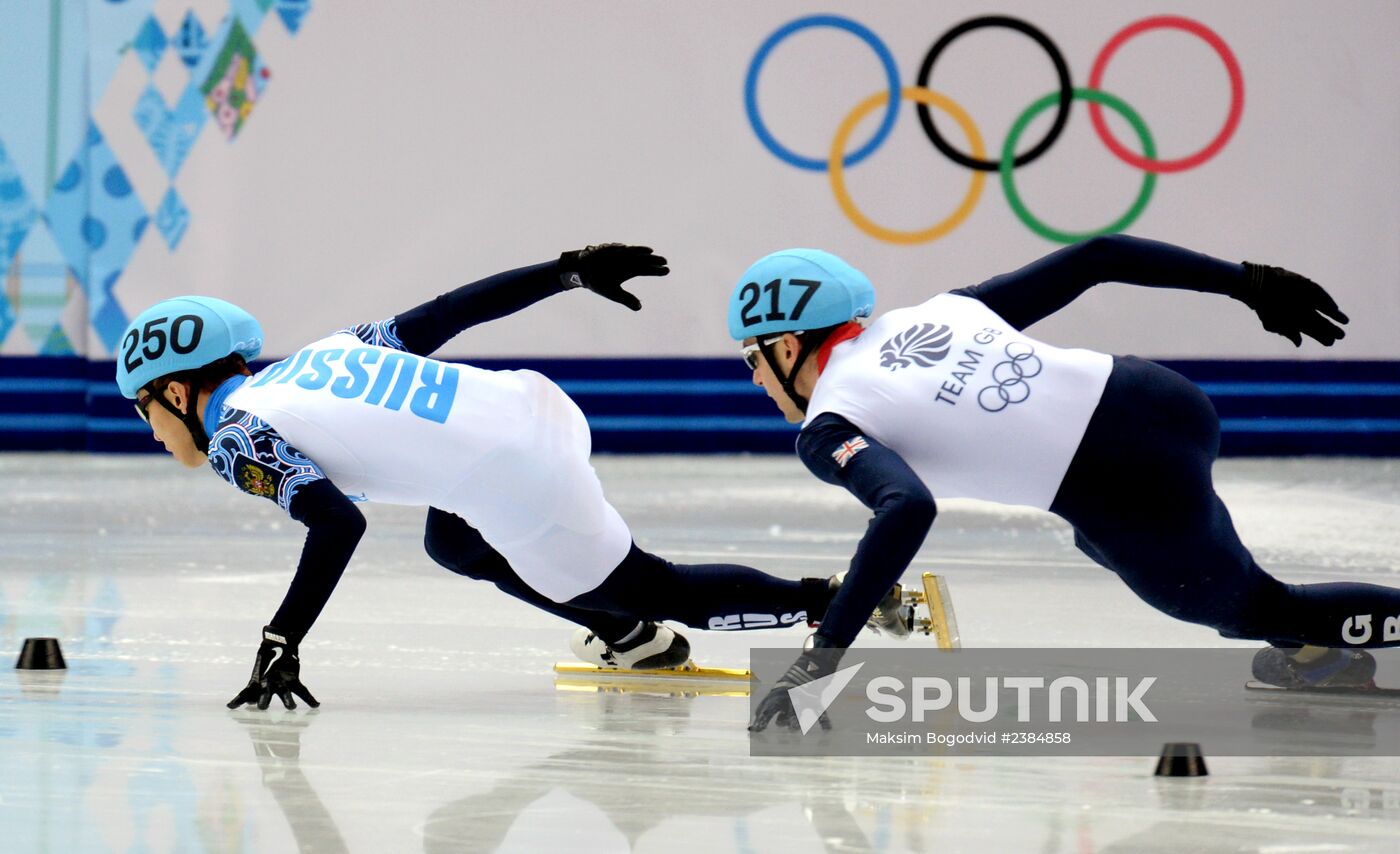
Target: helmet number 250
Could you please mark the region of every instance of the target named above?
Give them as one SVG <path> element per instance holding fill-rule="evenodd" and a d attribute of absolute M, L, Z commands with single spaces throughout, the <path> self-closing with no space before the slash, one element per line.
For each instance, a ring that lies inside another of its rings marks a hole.
<path fill-rule="evenodd" d="M 783 280 L 775 279 L 760 287 L 757 282 L 749 282 L 741 289 L 740 298 L 745 300 L 740 316 L 744 327 L 756 325 L 766 321 L 799 320 L 808 303 L 821 285 L 820 281 L 797 279 L 789 279 L 786 284 L 804 289 L 793 308 L 791 315 L 787 315 L 780 309 L 780 288 Z M 770 310 L 762 316 L 752 314 L 757 308 L 762 293 L 767 293 L 770 298 Z"/>
<path fill-rule="evenodd" d="M 132 372 L 143 363 L 143 359 L 156 360 L 163 355 L 167 346 L 177 354 L 186 355 L 194 351 L 200 342 L 203 326 L 203 319 L 196 315 L 188 314 L 177 317 L 169 326 L 169 333 L 163 327 L 171 318 L 161 317 L 152 319 L 141 328 L 140 333 L 135 329 L 129 331 L 124 342 L 124 366 L 127 372 Z M 138 345 L 142 345 L 138 353 Z"/>

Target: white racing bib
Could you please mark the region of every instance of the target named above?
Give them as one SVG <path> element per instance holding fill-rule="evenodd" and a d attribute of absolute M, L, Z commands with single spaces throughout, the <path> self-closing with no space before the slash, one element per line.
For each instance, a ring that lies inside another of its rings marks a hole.
<path fill-rule="evenodd" d="M 900 454 L 937 498 L 967 497 L 1046 509 L 1050 506 L 1105 387 L 1113 363 L 1109 355 L 1087 350 L 1055 348 L 1015 330 L 978 299 L 943 293 L 918 306 L 894 310 L 875 320 L 859 337 L 836 345 L 811 397 L 806 421 L 828 411 L 843 416 L 876 440 Z"/>
<path fill-rule="evenodd" d="M 591 440 L 587 424 L 576 404 L 544 376 L 532 371 L 492 371 L 441 361 L 367 343 L 347 331 L 313 343 L 255 375 L 229 396 L 227 406 L 257 415 L 316 464 L 346 495 L 395 504 L 435 506 L 466 518 L 532 588 L 556 601 L 565 601 L 599 585 L 626 556 L 633 540 L 624 521 L 607 501 L 589 459 Z"/>

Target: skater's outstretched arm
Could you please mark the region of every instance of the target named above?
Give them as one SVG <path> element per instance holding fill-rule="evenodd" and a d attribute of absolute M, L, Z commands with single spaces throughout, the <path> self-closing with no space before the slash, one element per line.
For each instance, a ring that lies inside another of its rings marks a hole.
<path fill-rule="evenodd" d="M 313 706 L 317 704 L 299 680 L 298 644 L 317 619 L 337 585 L 367 525 L 362 514 L 314 462 L 284 440 L 270 424 L 248 413 L 227 409 L 225 420 L 211 438 L 209 460 L 214 471 L 240 490 L 272 500 L 296 520 L 307 526 L 307 535 L 296 571 L 280 607 L 264 630 L 264 636 L 249 683 L 230 704 L 231 708 L 247 703 L 266 708 L 272 695 L 279 696 L 291 708 L 294 694 Z"/>
<path fill-rule="evenodd" d="M 799 457 L 818 478 L 847 489 L 875 513 L 852 559 L 848 574 L 822 620 L 818 633 L 836 647 L 849 647 L 883 596 L 899 579 L 922 544 L 935 517 L 937 506 L 927 487 L 900 456 L 864 433 L 848 420 L 832 412 L 817 416 L 800 434 L 797 445 Z"/>
<path fill-rule="evenodd" d="M 582 287 L 638 311 L 641 302 L 620 287 L 621 283 L 636 276 L 659 276 L 667 274 L 666 260 L 645 247 L 604 244 L 563 253 L 559 260 L 503 272 L 458 288 L 396 316 L 392 320 L 397 338 L 405 350 L 418 355 L 429 355 L 453 337 L 469 327 L 501 318 L 565 290 Z"/>
<path fill-rule="evenodd" d="M 1264 327 L 1300 345 L 1303 333 L 1328 346 L 1345 335 L 1329 318 L 1345 325 L 1347 318 L 1322 288 L 1304 277 L 1276 267 L 1226 261 L 1166 243 L 1123 235 L 1096 237 L 1056 251 L 1020 269 L 952 293 L 979 299 L 1020 330 L 1060 310 L 1097 283 L 1112 282 L 1222 294 L 1242 301 L 1259 314 Z"/>

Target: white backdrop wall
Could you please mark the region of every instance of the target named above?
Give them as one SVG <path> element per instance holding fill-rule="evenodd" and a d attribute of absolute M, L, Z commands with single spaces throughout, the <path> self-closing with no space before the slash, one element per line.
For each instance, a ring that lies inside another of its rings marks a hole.
<path fill-rule="evenodd" d="M 1140 18 L 1167 13 L 1196 19 L 1221 36 L 1237 59 L 1245 82 L 1242 120 L 1219 154 L 1191 171 L 1162 175 L 1142 216 L 1127 230 L 1228 258 L 1272 262 L 1308 274 L 1329 288 L 1354 320 L 1341 346 L 1299 350 L 1262 330 L 1246 309 L 1224 298 L 1105 285 L 1036 330 L 1051 342 L 1173 358 L 1400 358 L 1400 11 L 1394 0 L 1183 2 L 1160 0 L 837 2 L 395 2 L 328 0 L 315 5 L 297 33 L 264 25 L 255 41 L 272 76 L 236 142 L 205 131 L 174 181 L 193 216 L 176 250 L 153 238 L 140 242 L 115 291 L 127 315 L 176 292 L 204 292 L 239 302 L 264 320 L 270 354 L 283 354 L 337 326 L 387 316 L 466 281 L 599 241 L 645 242 L 672 260 L 672 276 L 636 286 L 646 308 L 638 316 L 589 295 L 573 293 L 457 339 L 447 352 L 459 356 L 704 356 L 729 354 L 723 306 L 736 277 L 754 257 L 789 245 L 817 246 L 839 253 L 872 276 L 886 310 L 1011 269 L 1059 247 L 1018 221 L 993 173 L 969 217 L 945 238 L 898 246 L 866 235 L 842 213 L 825 172 L 798 170 L 762 146 L 744 110 L 745 75 L 760 43 L 789 21 L 818 11 L 846 15 L 869 27 L 887 46 L 907 87 L 934 39 L 965 18 L 1000 12 L 1026 19 L 1049 35 L 1064 53 L 1076 86 L 1087 86 L 1093 60 L 1113 34 Z M 779 141 L 802 154 L 824 158 L 838 123 L 860 100 L 887 87 L 874 51 L 848 32 L 809 28 L 779 44 L 763 68 L 757 90 L 760 113 Z M 1222 126 L 1231 100 L 1225 65 L 1203 41 L 1179 30 L 1153 30 L 1130 40 L 1115 55 L 1102 84 L 1142 114 L 1164 159 L 1182 157 L 1206 144 Z M 1062 229 L 1090 229 L 1118 218 L 1137 192 L 1144 173 L 1116 159 L 1094 133 L 1085 103 L 1076 100 L 1065 132 L 1043 157 L 1015 173 L 1017 186 L 1036 215 Z M 958 38 L 939 59 L 930 86 L 961 104 L 996 151 L 1017 114 L 1057 86 L 1050 60 L 1029 38 L 1006 30 L 983 29 Z M 951 213 L 971 175 L 931 147 L 906 100 L 890 137 L 869 159 L 846 172 L 851 195 L 870 218 L 894 229 L 921 229 Z M 170 183 L 132 119 L 131 106 L 151 75 L 127 53 L 92 112 L 147 208 L 154 211 Z M 879 110 L 857 126 L 854 146 L 873 135 Z M 1046 112 L 1026 131 L 1022 152 L 1049 126 Z M 959 147 L 966 145 L 954 122 L 938 114 L 939 127 Z M 155 14 L 175 17 L 191 4 L 156 2 Z M 1136 146 L 1127 124 L 1113 119 L 1116 136 Z"/>

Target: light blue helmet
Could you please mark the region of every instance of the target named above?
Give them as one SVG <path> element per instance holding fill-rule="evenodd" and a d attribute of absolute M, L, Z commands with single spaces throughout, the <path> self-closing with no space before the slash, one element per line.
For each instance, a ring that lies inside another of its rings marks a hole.
<path fill-rule="evenodd" d="M 875 293 L 872 284 L 864 274 L 833 254 L 815 249 L 794 248 L 773 253 L 760 259 L 747 269 L 733 291 L 728 310 L 728 331 L 736 341 L 749 337 L 829 327 L 859 318 L 872 316 L 875 304 Z"/>
<path fill-rule="evenodd" d="M 174 373 L 198 368 L 234 353 L 250 361 L 262 351 L 263 333 L 258 321 L 241 308 L 221 299 L 199 296 L 183 296 L 162 301 L 145 310 L 132 321 L 123 335 L 118 349 L 116 379 L 121 392 L 126 398 L 135 399 L 139 390 L 153 380 Z"/>

